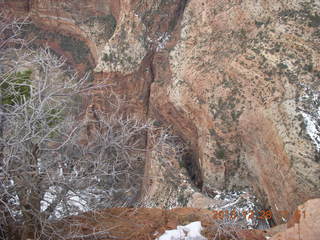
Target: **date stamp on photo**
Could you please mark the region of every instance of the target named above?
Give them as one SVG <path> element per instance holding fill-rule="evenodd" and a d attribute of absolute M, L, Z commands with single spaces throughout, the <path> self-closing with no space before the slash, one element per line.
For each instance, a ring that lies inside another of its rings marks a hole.
<path fill-rule="evenodd" d="M 222 219 L 220 220 L 227 219 L 233 220 L 241 218 L 250 219 L 256 218 L 254 219 L 263 219 L 268 220 L 273 218 L 273 214 L 271 210 L 262 210 L 256 211 L 252 210 L 240 211 L 234 209 L 232 210 L 212 210 L 213 212 L 213 218 L 216 219 Z M 281 211 L 277 211 L 279 215 L 285 218 L 287 218 L 289 214 L 289 212 L 285 210 Z"/>

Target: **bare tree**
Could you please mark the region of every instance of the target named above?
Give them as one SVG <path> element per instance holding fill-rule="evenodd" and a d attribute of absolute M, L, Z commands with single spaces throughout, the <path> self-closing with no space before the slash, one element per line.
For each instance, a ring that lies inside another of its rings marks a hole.
<path fill-rule="evenodd" d="M 25 47 L 27 42 L 20 38 L 23 26 L 29 22 L 27 18 L 22 19 L 11 16 L 9 12 L 1 9 L 0 14 L 0 113 L 4 113 L 3 98 L 4 98 L 2 89 L 4 84 L 5 84 L 12 73 L 10 71 L 13 69 L 5 66 L 11 63 L 8 58 L 7 51 L 10 47 L 21 48 Z M 8 231 L 7 226 L 11 219 L 7 208 L 8 200 L 0 192 L 0 238 L 4 239 L 6 237 L 5 234 Z M 3 136 L 3 131 L 5 122 L 5 118 L 4 114 L 0 114 L 0 140 Z M 0 169 L 2 169 L 3 163 L 3 151 L 4 147 L 0 142 Z M 2 193 L 3 187 L 2 182 L 0 182 L 0 190 Z"/>
<path fill-rule="evenodd" d="M 13 67 L 17 70 L 2 86 L 3 96 L 3 110 L 1 114 L 5 118 L 2 137 L 0 143 L 3 148 L 2 165 L 0 174 L 1 180 L 1 199 L 7 199 L 3 203 L 12 218 L 23 223 L 22 239 L 30 238 L 37 239 L 43 237 L 48 240 L 52 233 L 50 221 L 86 211 L 113 206 L 123 206 L 131 203 L 139 191 L 138 176 L 138 170 L 143 168 L 144 148 L 144 137 L 151 124 L 140 121 L 132 117 L 122 115 L 117 111 L 120 101 L 104 103 L 114 107 L 112 112 L 107 115 L 91 106 L 94 118 L 79 120 L 81 103 L 77 104 L 88 91 L 85 87 L 86 78 L 78 79 L 76 75 L 62 69 L 64 62 L 46 49 L 29 54 L 27 64 L 19 64 Z M 87 141 L 82 142 L 86 137 L 87 126 L 93 126 Z M 32 67 L 32 74 L 30 69 L 23 70 L 28 67 Z"/>
<path fill-rule="evenodd" d="M 105 99 L 105 105 L 109 106 L 108 113 L 95 108 L 93 104 L 88 108 L 92 117 L 84 118 L 81 110 L 83 97 L 91 94 L 102 86 L 88 87 L 87 76 L 81 78 L 75 73 L 66 67 L 64 59 L 55 55 L 48 49 L 36 50 L 28 49 L 27 45 L 17 44 L 11 45 L 10 42 L 17 42 L 20 29 L 18 24 L 9 25 L 5 15 L 1 15 L 0 20 L 9 30 L 4 29 L 0 34 L 2 51 L 0 61 L 2 67 L 0 83 L 1 150 L 0 167 L 0 202 L 1 210 L 7 214 L 0 215 L 1 224 L 10 225 L 7 219 L 12 219 L 13 225 L 22 225 L 21 239 L 66 239 L 55 226 L 55 220 L 63 221 L 68 216 L 86 211 L 113 206 L 123 206 L 130 205 L 135 199 L 139 191 L 139 175 L 143 168 L 145 151 L 145 138 L 147 130 L 151 128 L 151 123 L 133 117 L 122 115 L 119 110 L 122 102 L 118 96 L 113 94 Z"/>

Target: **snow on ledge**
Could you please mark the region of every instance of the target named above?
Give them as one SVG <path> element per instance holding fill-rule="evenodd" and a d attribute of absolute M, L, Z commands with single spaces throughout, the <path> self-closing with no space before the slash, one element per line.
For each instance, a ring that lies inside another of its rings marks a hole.
<path fill-rule="evenodd" d="M 171 230 L 166 230 L 164 234 L 155 240 L 207 240 L 207 238 L 203 237 L 201 234 L 202 227 L 200 221 L 196 221 L 184 226 L 177 226 L 177 229 Z"/>
<path fill-rule="evenodd" d="M 319 119 L 315 118 L 308 114 L 303 112 L 302 115 L 304 118 L 304 119 L 306 126 L 306 130 L 308 134 L 313 141 L 315 145 L 318 152 L 320 152 L 320 133 L 318 129 L 317 121 L 319 121 Z M 319 111 L 320 113 L 320 110 Z M 320 114 L 319 115 L 320 117 Z"/>

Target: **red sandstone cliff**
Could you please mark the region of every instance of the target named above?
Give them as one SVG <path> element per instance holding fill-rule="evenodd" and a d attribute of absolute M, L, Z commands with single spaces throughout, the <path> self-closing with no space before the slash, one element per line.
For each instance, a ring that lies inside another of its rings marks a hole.
<path fill-rule="evenodd" d="M 77 0 L 53 1 L 47 0 L 3 1 L 19 15 L 29 14 L 34 22 L 29 28 L 29 36 L 37 36 L 37 44 L 47 44 L 59 54 L 66 56 L 73 65 L 82 71 L 95 70 L 94 81 L 108 83 L 128 101 L 127 110 L 144 117 L 153 117 L 165 125 L 173 125 L 177 133 L 191 146 L 192 152 L 188 163 L 192 165 L 196 184 L 207 192 L 217 189 L 252 187 L 265 206 L 271 206 L 278 224 L 284 221 L 278 212 L 285 209 L 291 212 L 300 204 L 310 198 L 320 196 L 320 123 L 320 48 L 320 6 L 318 1 L 214 0 L 97 0 L 93 1 Z M 145 175 L 153 175 L 158 163 L 153 159 L 148 159 Z M 98 97 L 92 100 L 97 106 L 101 105 Z M 160 183 L 154 183 L 153 188 L 157 189 Z"/>

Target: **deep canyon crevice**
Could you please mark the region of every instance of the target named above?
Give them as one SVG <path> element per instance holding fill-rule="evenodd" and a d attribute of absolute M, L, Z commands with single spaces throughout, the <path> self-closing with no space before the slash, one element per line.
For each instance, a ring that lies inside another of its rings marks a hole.
<path fill-rule="evenodd" d="M 320 5 L 315 1 L 303 1 L 296 0 L 284 3 L 275 0 L 269 1 L 232 0 L 228 1 L 186 0 L 119 1 L 97 0 L 87 5 L 82 1 L 61 1 L 60 5 L 53 1 L 17 1 L 6 1 L 14 12 L 21 15 L 29 13 L 36 25 L 33 31 L 38 33 L 40 28 L 50 31 L 37 43 L 47 44 L 59 54 L 66 56 L 75 67 L 83 71 L 94 68 L 94 81 L 108 83 L 129 102 L 126 111 L 145 117 L 150 117 L 167 125 L 171 125 L 192 150 L 191 166 L 190 176 L 194 175 L 196 185 L 208 192 L 215 189 L 238 189 L 252 187 L 264 206 L 271 206 L 277 223 L 284 222 L 277 209 L 286 209 L 290 212 L 307 199 L 320 196 L 319 159 L 320 144 L 319 129 L 319 91 L 320 55 L 318 46 Z M 107 27 L 110 34 L 106 36 L 97 33 Z M 92 19 L 91 25 L 83 24 L 92 16 L 100 16 Z M 60 9 L 58 16 L 52 9 Z M 72 9 L 64 8 L 68 2 Z"/>

